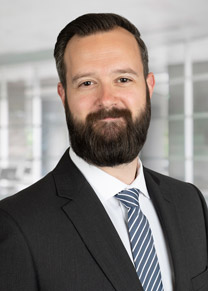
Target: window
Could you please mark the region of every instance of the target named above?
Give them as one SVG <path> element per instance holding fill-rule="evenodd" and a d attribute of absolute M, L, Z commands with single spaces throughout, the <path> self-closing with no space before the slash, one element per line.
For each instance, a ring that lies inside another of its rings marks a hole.
<path fill-rule="evenodd" d="M 43 62 L 35 65 L 20 65 L 11 67 L 6 69 L 2 68 L 4 79 L 0 81 L 0 179 L 0 199 L 12 194 L 33 183 L 49 171 L 53 169 L 60 157 L 68 146 L 68 136 L 66 128 L 64 110 L 60 98 L 58 97 L 56 88 L 58 80 L 54 64 L 52 70 L 49 62 Z"/>

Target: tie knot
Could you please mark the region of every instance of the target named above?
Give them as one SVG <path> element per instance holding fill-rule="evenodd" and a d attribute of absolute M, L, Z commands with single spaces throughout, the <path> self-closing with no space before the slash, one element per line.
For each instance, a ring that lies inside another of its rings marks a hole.
<path fill-rule="evenodd" d="M 130 188 L 132 189 L 123 190 L 114 196 L 118 199 L 119 199 L 122 204 L 129 209 L 132 208 L 139 207 L 139 190 L 135 188 Z"/>

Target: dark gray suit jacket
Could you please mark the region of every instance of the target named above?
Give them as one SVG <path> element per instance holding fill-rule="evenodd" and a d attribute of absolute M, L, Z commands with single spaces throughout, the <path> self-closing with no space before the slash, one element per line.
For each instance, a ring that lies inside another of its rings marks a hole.
<path fill-rule="evenodd" d="M 60 162 L 54 170 L 37 183 L 15 195 L 0 202 L 0 291 L 7 291 L 106 291 L 143 291 L 130 259 L 115 229 L 104 208 L 86 180 L 70 159 L 67 150 Z M 208 228 L 207 209 L 206 204 L 201 194 L 193 185 L 178 181 L 144 168 L 147 186 L 161 223 L 171 254 L 175 276 L 175 291 L 208 291 L 208 241 L 207 234 Z"/>

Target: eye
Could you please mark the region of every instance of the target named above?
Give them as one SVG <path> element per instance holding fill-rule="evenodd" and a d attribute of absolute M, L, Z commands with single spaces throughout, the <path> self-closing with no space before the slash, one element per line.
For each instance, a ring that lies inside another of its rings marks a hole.
<path fill-rule="evenodd" d="M 78 86 L 81 87 L 83 86 L 84 87 L 92 86 L 90 85 L 95 84 L 91 81 L 85 81 L 83 82 Z"/>
<path fill-rule="evenodd" d="M 126 83 L 132 81 L 128 78 L 124 77 L 120 78 L 119 78 L 118 82 L 121 83 Z"/>

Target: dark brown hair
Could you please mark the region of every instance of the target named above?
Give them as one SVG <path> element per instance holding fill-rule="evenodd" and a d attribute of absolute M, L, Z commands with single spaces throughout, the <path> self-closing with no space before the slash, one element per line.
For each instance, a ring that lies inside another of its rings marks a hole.
<path fill-rule="evenodd" d="M 145 79 L 147 76 L 149 71 L 148 64 L 148 52 L 145 44 L 141 38 L 139 30 L 129 21 L 125 18 L 119 15 L 111 13 L 91 13 L 80 16 L 65 26 L 58 36 L 54 51 L 54 56 L 56 61 L 56 65 L 59 77 L 62 84 L 65 89 L 66 87 L 66 70 L 64 60 L 64 54 L 67 44 L 71 38 L 75 35 L 82 36 L 87 36 L 99 32 L 103 32 L 111 30 L 117 27 L 121 27 L 133 34 L 138 44 L 140 49 L 143 66 L 144 73 Z"/>

